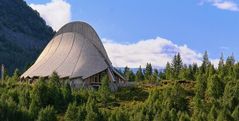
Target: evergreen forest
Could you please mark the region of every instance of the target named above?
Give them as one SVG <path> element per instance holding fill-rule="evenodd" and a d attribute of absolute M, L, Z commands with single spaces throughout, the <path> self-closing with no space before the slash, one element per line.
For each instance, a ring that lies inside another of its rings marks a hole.
<path fill-rule="evenodd" d="M 164 71 L 155 70 L 150 63 L 146 63 L 146 68 L 139 68 L 135 74 L 130 68 L 126 67 L 120 72 L 126 77 L 130 84 L 128 86 L 119 88 L 116 92 L 112 92 L 109 87 L 109 80 L 106 75 L 102 80 L 99 90 L 82 88 L 78 89 L 71 88 L 68 80 L 61 80 L 55 71 L 48 79 L 40 78 L 36 81 L 32 83 L 19 81 L 20 72 L 17 68 L 11 77 L 5 73 L 4 78 L 0 84 L 0 117 L 1 121 L 62 121 L 239 121 L 239 63 L 235 60 L 233 55 L 229 56 L 225 61 L 222 54 L 218 65 L 213 65 L 210 61 L 207 52 L 205 52 L 201 65 L 194 64 L 188 65 L 184 64 L 179 53 L 172 58 L 172 61 L 167 63 Z"/>

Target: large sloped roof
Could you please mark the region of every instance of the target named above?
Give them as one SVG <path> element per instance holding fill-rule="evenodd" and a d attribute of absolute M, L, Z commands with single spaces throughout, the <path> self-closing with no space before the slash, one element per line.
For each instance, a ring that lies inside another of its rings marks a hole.
<path fill-rule="evenodd" d="M 48 44 L 36 61 L 21 77 L 31 77 L 29 78 L 36 77 L 43 77 L 48 76 L 55 71 L 59 74 L 59 76 L 63 78 L 66 77 L 73 78 L 82 77 L 83 79 L 102 71 L 108 68 L 112 68 L 112 65 L 110 61 L 102 43 L 94 29 L 88 24 L 84 22 L 72 22 L 64 26 L 58 31 L 54 37 Z"/>

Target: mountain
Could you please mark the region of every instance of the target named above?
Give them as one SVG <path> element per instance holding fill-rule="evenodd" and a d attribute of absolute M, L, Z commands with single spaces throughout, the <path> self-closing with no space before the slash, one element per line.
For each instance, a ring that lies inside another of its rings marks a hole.
<path fill-rule="evenodd" d="M 159 72 L 163 72 L 165 69 L 166 68 L 158 67 L 153 67 L 153 69 L 157 69 Z M 119 72 L 123 72 L 125 68 L 126 67 L 116 67 L 116 68 Z M 130 68 L 133 73 L 136 74 L 136 72 L 137 72 L 139 68 Z M 145 70 L 145 68 L 142 68 L 142 70 Z"/>
<path fill-rule="evenodd" d="M 38 12 L 29 7 L 25 1 L 21 0 L 1 0 L 0 5 L 0 64 L 4 64 L 10 74 L 17 68 L 23 71 L 26 66 L 32 63 L 37 57 L 48 42 L 53 36 L 55 32 L 53 30 L 50 26 L 47 26 L 45 21 L 41 18 Z"/>

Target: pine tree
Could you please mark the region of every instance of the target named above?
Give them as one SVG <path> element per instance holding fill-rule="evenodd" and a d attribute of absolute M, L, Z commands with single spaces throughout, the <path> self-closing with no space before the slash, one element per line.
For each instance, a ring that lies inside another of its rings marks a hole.
<path fill-rule="evenodd" d="M 172 108 L 169 113 L 171 120 L 171 121 L 175 121 L 178 120 L 177 115 L 177 113 L 175 109 L 173 108 Z"/>
<path fill-rule="evenodd" d="M 232 80 L 232 81 L 227 82 L 227 83 L 224 90 L 223 96 L 222 100 L 223 98 L 223 105 L 226 106 L 231 112 L 238 104 L 239 106 L 239 96 L 238 98 L 239 90 L 239 81 Z"/>
<path fill-rule="evenodd" d="M 124 69 L 123 74 L 126 78 L 128 73 L 129 73 L 130 69 L 127 65 Z"/>
<path fill-rule="evenodd" d="M 171 70 L 171 66 L 169 62 L 167 62 L 165 72 L 166 80 L 170 80 L 172 75 L 171 72 L 172 74 Z"/>
<path fill-rule="evenodd" d="M 195 87 L 195 92 L 198 97 L 199 95 L 199 98 L 204 99 L 204 96 L 206 88 L 206 80 L 207 80 L 204 74 L 200 74 L 200 72 L 197 76 Z"/>
<path fill-rule="evenodd" d="M 181 113 L 179 119 L 179 121 L 190 121 L 189 115 L 188 114 L 184 112 L 185 113 Z"/>
<path fill-rule="evenodd" d="M 207 51 L 206 50 L 203 56 L 203 61 L 201 67 L 200 71 L 201 69 L 201 73 L 206 73 L 208 68 L 210 64 L 210 63 Z"/>
<path fill-rule="evenodd" d="M 87 114 L 86 107 L 85 105 L 81 105 L 83 106 L 79 106 L 78 109 L 78 116 L 77 120 L 80 121 L 84 121 L 86 117 Z"/>
<path fill-rule="evenodd" d="M 175 55 L 171 64 L 172 71 L 172 75 L 173 79 L 177 80 L 178 78 L 179 80 L 179 76 L 181 69 L 182 71 L 183 65 L 183 64 L 180 53 L 176 54 L 178 55 Z"/>
<path fill-rule="evenodd" d="M 127 121 L 128 120 L 124 113 L 119 109 L 117 109 L 117 110 L 111 113 L 111 115 L 108 120 L 111 121 Z"/>
<path fill-rule="evenodd" d="M 179 79 L 182 80 L 189 80 L 190 79 L 189 75 L 190 77 L 190 70 L 188 69 L 186 63 L 181 70 L 179 74 Z"/>
<path fill-rule="evenodd" d="M 86 104 L 86 109 L 87 113 L 86 116 L 85 121 L 96 121 L 100 120 L 100 116 L 101 118 L 100 113 L 101 112 L 99 112 L 97 107 L 96 106 L 96 102 L 94 98 L 95 97 L 90 96 L 88 99 L 87 103 Z"/>
<path fill-rule="evenodd" d="M 78 119 L 78 114 L 77 116 L 78 112 L 78 108 L 76 104 L 76 102 L 69 104 L 66 112 L 64 118 L 65 121 L 77 121 Z"/>
<path fill-rule="evenodd" d="M 239 121 L 239 106 L 237 106 L 234 110 L 232 114 L 233 119 L 235 120 L 233 121 Z"/>
<path fill-rule="evenodd" d="M 53 107 L 49 106 L 45 107 L 47 108 L 42 109 L 39 113 L 37 120 L 38 121 L 57 121 L 56 114 L 56 112 Z"/>
<path fill-rule="evenodd" d="M 224 70 L 225 67 L 223 54 L 222 52 L 218 66 L 218 74 L 220 79 L 223 80 L 224 80 L 225 72 L 225 68 Z"/>
<path fill-rule="evenodd" d="M 111 91 L 109 87 L 109 81 L 108 76 L 104 76 L 101 81 L 101 85 L 98 91 L 98 92 L 100 96 L 100 100 L 104 105 L 105 107 L 107 103 L 110 99 L 111 95 Z"/>
<path fill-rule="evenodd" d="M 145 74 L 145 79 L 149 81 L 150 81 L 153 71 L 151 63 L 147 63 L 146 66 L 144 76 Z"/>
<path fill-rule="evenodd" d="M 61 86 L 60 82 L 60 78 L 58 74 L 56 74 L 58 73 L 54 71 L 51 75 L 49 79 L 50 85 L 53 85 L 59 87 Z"/>
<path fill-rule="evenodd" d="M 233 66 L 235 63 L 235 58 L 233 54 L 227 58 L 226 63 L 227 66 Z"/>
<path fill-rule="evenodd" d="M 224 58 L 223 53 L 222 53 L 219 61 L 218 68 L 219 71 L 223 69 L 224 63 Z"/>
<path fill-rule="evenodd" d="M 230 116 L 229 112 L 225 106 L 219 113 L 217 119 L 217 121 L 230 121 L 234 119 Z"/>
<path fill-rule="evenodd" d="M 196 79 L 196 74 L 199 70 L 198 66 L 195 62 L 192 66 L 194 77 L 195 81 Z"/>
<path fill-rule="evenodd" d="M 208 115 L 208 119 L 207 117 L 208 121 L 216 121 L 217 115 L 217 113 L 214 105 L 213 105 L 210 110 L 209 114 Z"/>
<path fill-rule="evenodd" d="M 219 79 L 217 75 L 213 75 L 211 76 L 210 76 L 208 81 L 207 86 L 206 94 L 211 101 L 214 100 L 215 100 L 222 96 L 223 92 L 223 85 Z"/>
<path fill-rule="evenodd" d="M 41 79 L 38 79 L 36 83 L 33 87 L 32 91 L 31 92 L 32 103 L 36 103 L 39 107 L 45 107 L 50 104 L 49 103 L 50 98 L 48 94 L 48 92 L 49 90 L 45 81 L 43 78 L 39 78 Z"/>
<path fill-rule="evenodd" d="M 170 119 L 169 111 L 166 109 L 162 111 L 160 118 L 161 121 L 169 121 Z"/>
<path fill-rule="evenodd" d="M 59 75 L 55 72 L 53 72 L 49 79 L 48 90 L 48 95 L 49 101 L 48 103 L 52 105 L 53 105 L 56 110 L 63 110 L 64 98 L 62 94 L 60 88 L 61 90 L 61 85 Z"/>
<path fill-rule="evenodd" d="M 66 105 L 70 102 L 71 102 L 73 97 L 72 94 L 71 88 L 69 84 L 70 83 L 66 83 L 62 89 L 61 88 L 61 92 L 63 96 L 65 104 Z"/>
<path fill-rule="evenodd" d="M 124 70 L 124 74 L 125 78 L 129 81 L 135 81 L 135 76 L 133 72 L 131 71 L 133 70 L 129 70 L 131 69 L 126 66 Z"/>
<path fill-rule="evenodd" d="M 233 54 L 227 58 L 225 66 L 225 70 L 226 72 L 225 77 L 225 81 L 230 80 L 231 80 L 235 79 L 233 67 L 234 67 L 235 61 L 234 55 Z"/>
<path fill-rule="evenodd" d="M 140 66 L 136 73 L 136 81 L 143 81 L 144 79 L 143 71 L 142 70 L 141 66 Z"/>
<path fill-rule="evenodd" d="M 170 97 L 167 98 L 170 98 L 172 100 L 172 104 L 169 103 L 169 105 L 173 106 L 169 108 L 171 109 L 172 107 L 175 108 L 178 112 L 179 110 L 182 111 L 186 111 L 187 109 L 186 100 L 185 91 L 179 83 L 180 82 L 175 82 L 173 86 L 171 91 L 170 92 Z"/>
<path fill-rule="evenodd" d="M 157 69 L 154 69 L 154 71 L 151 78 L 151 82 L 154 83 L 159 81 L 159 73 Z"/>
<path fill-rule="evenodd" d="M 18 81 L 19 75 L 20 77 L 20 73 L 19 69 L 15 69 L 15 70 L 12 77 L 12 81 L 14 82 Z"/>
<path fill-rule="evenodd" d="M 30 104 L 29 110 L 29 114 L 31 119 L 34 120 L 37 118 L 40 108 L 39 104 L 37 103 L 36 99 L 33 98 Z"/>
<path fill-rule="evenodd" d="M 234 74 L 234 79 L 237 80 L 239 79 L 239 63 L 235 64 L 233 68 L 234 73 L 233 76 Z"/>
<path fill-rule="evenodd" d="M 209 67 L 208 71 L 208 75 L 209 77 L 215 74 L 216 72 L 216 71 L 213 65 L 209 64 L 209 65 L 208 69 Z"/>

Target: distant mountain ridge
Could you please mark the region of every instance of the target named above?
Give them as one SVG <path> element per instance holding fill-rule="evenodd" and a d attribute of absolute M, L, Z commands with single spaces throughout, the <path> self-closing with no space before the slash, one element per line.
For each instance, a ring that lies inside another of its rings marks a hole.
<path fill-rule="evenodd" d="M 156 69 L 160 72 L 163 72 L 165 69 L 166 68 L 158 67 L 157 68 L 155 67 L 152 69 Z M 136 73 L 137 72 L 139 68 L 130 68 L 131 72 L 132 71 L 135 75 Z M 125 68 L 126 67 L 116 67 L 116 68 L 118 71 L 123 72 Z M 145 69 L 146 68 L 142 68 L 143 72 Z"/>
<path fill-rule="evenodd" d="M 46 23 L 40 16 L 38 12 L 29 7 L 25 1 L 21 0 L 1 0 L 0 5 L 0 64 L 4 64 L 11 74 L 15 68 L 20 68 L 18 69 L 23 70 L 27 64 L 31 64 L 37 57 L 45 46 L 54 35 L 55 32 L 53 30 L 50 26 L 46 25 Z"/>

